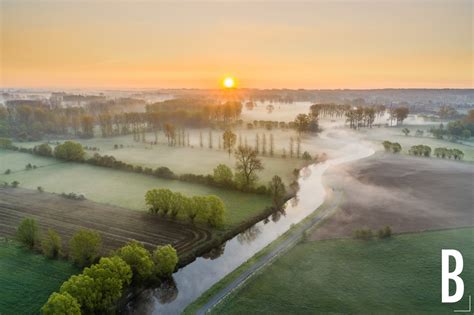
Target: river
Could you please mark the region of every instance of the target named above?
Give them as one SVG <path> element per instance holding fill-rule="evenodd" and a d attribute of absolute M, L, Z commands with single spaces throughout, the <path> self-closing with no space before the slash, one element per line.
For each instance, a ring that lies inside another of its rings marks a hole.
<path fill-rule="evenodd" d="M 174 273 L 174 284 L 165 284 L 160 288 L 146 290 L 127 306 L 127 314 L 179 314 L 192 302 L 213 285 L 284 233 L 294 224 L 298 223 L 317 209 L 324 201 L 326 193 L 323 183 L 323 174 L 328 168 L 344 163 L 357 160 L 371 155 L 375 152 L 370 143 L 363 141 L 354 133 L 343 129 L 329 128 L 318 137 L 338 146 L 338 154 L 321 163 L 311 165 L 301 170 L 299 180 L 299 190 L 296 197 L 287 202 L 285 212 L 275 214 L 266 219 L 259 222 L 249 229 L 243 232 L 226 242 L 222 248 L 204 257 L 197 258 L 195 261 Z"/>

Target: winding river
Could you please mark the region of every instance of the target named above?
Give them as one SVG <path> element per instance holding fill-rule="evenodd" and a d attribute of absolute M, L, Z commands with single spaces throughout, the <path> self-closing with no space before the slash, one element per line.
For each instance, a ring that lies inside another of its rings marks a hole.
<path fill-rule="evenodd" d="M 301 171 L 299 181 L 300 188 L 296 197 L 288 201 L 284 213 L 277 213 L 255 225 L 226 242 L 221 249 L 204 257 L 197 258 L 194 262 L 176 272 L 173 276 L 174 284 L 164 284 L 161 288 L 146 290 L 127 306 L 127 314 L 179 314 L 192 302 L 213 285 L 288 230 L 294 224 L 298 223 L 318 208 L 324 201 L 326 193 L 323 183 L 323 174 L 330 167 L 367 157 L 375 153 L 369 142 L 361 141 L 356 134 L 342 129 L 328 129 L 319 136 L 337 147 L 338 154 L 322 163 L 311 165 Z"/>

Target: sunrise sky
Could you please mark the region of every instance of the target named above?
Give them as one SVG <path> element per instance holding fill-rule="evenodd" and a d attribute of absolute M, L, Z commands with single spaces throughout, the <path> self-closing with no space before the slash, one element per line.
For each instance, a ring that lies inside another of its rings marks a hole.
<path fill-rule="evenodd" d="M 451 87 L 473 87 L 473 1 L 373 1 L 245 2 L 229 1 L 121 2 L 117 4 L 110 1 L 1 1 L 1 87 L 28 87 L 175 88 L 185 87 L 216 88 L 226 75 L 235 76 L 241 87 L 268 88 L 316 88 Z"/>

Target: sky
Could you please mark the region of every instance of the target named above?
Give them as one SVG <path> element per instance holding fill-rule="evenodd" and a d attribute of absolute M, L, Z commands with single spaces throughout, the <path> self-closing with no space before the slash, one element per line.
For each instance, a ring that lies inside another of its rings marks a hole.
<path fill-rule="evenodd" d="M 239 87 L 256 88 L 354 89 L 377 88 L 473 88 L 473 2 L 453 0 L 318 1 L 186 1 L 180 0 L 172 1 L 44 1 L 0 0 L 0 43 L 0 87 L 74 88 L 217 88 L 223 78 L 230 75 L 236 78 Z"/>

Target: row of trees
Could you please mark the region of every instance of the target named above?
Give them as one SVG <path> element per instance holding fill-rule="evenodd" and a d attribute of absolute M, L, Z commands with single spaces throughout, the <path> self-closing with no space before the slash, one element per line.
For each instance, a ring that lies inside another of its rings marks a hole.
<path fill-rule="evenodd" d="M 193 224 L 196 218 L 197 218 L 208 223 L 211 227 L 219 227 L 223 225 L 225 220 L 225 215 L 226 209 L 224 204 L 220 198 L 214 195 L 206 196 L 198 196 L 188 197 L 178 192 L 173 192 L 168 189 L 151 189 L 145 195 L 145 202 L 149 207 L 149 211 L 154 214 L 158 214 L 159 213 L 165 216 L 169 214 L 172 218 L 181 217 L 188 217 Z"/>
<path fill-rule="evenodd" d="M 98 263 L 91 265 L 99 258 L 102 242 L 100 234 L 94 230 L 81 229 L 73 235 L 69 243 L 69 258 L 80 267 L 90 266 L 85 268 L 81 274 L 73 276 L 62 285 L 58 293 L 53 293 L 41 310 L 43 314 L 85 314 L 108 313 L 121 296 L 124 289 L 132 283 L 140 284 L 171 276 L 175 269 L 178 262 L 178 257 L 176 251 L 171 245 L 159 246 L 151 253 L 140 243 L 133 241 L 114 252 L 111 257 L 102 257 Z M 32 250 L 40 246 L 44 255 L 51 258 L 57 258 L 64 255 L 61 238 L 58 233 L 51 229 L 47 231 L 46 235 L 42 238 L 36 221 L 31 218 L 25 218 L 17 228 L 16 237 L 19 242 Z"/>
<path fill-rule="evenodd" d="M 113 252 L 112 256 L 101 258 L 98 263 L 84 269 L 81 274 L 72 276 L 62 284 L 58 292 L 53 293 L 42 308 L 42 313 L 46 315 L 53 314 L 102 314 L 111 312 L 127 287 L 131 284 L 137 285 L 157 281 L 162 278 L 170 277 L 175 269 L 178 262 L 178 257 L 176 251 L 171 245 L 159 246 L 151 253 L 140 243 L 133 241 Z"/>
<path fill-rule="evenodd" d="M 441 158 L 446 158 L 450 159 L 452 158 L 456 160 L 461 160 L 464 156 L 464 152 L 458 149 L 452 149 L 441 147 L 434 149 L 433 153 L 436 157 Z M 410 148 L 409 153 L 411 155 L 429 157 L 431 156 L 432 151 L 431 147 L 424 145 L 415 145 Z"/>

